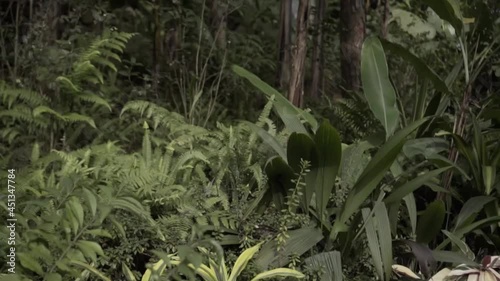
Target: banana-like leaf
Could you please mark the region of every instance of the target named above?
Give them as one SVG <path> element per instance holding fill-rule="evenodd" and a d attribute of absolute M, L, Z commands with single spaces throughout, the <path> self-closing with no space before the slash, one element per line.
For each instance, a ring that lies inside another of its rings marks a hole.
<path fill-rule="evenodd" d="M 363 217 L 366 223 L 365 226 L 368 244 L 373 260 L 376 269 L 380 279 L 388 281 L 390 279 L 392 268 L 392 240 L 390 223 L 386 207 L 384 203 L 380 203 L 374 205 L 374 216 L 370 216 L 370 211 L 366 208 L 362 210 Z"/>
<path fill-rule="evenodd" d="M 246 79 L 269 98 L 273 96 L 275 97 L 275 108 L 278 114 L 288 129 L 292 132 L 307 133 L 307 131 L 303 125 L 299 117 L 300 117 L 310 124 L 314 132 L 318 127 L 318 123 L 311 114 L 303 110 L 297 108 L 285 98 L 282 94 L 253 74 L 247 70 L 234 64 L 232 67 L 233 72 L 239 76 Z"/>
<path fill-rule="evenodd" d="M 386 132 L 386 139 L 390 137 L 396 130 L 399 125 L 399 111 L 397 105 L 396 94 L 390 80 L 386 58 L 380 40 L 374 36 L 366 39 L 362 47 L 361 64 L 361 77 L 364 94 L 372 111 L 377 119 L 381 122 Z"/>
<path fill-rule="evenodd" d="M 450 23 L 454 27 L 458 34 L 460 33 L 463 27 L 463 18 L 461 14 L 458 2 L 454 0 L 423 0 L 423 2 L 429 6 L 440 18 Z"/>
<path fill-rule="evenodd" d="M 460 250 L 465 256 L 471 260 L 475 260 L 475 256 L 471 249 L 470 249 L 466 243 L 449 231 L 443 230 L 442 231 Z"/>
<path fill-rule="evenodd" d="M 359 210 L 360 207 L 375 189 L 383 178 L 399 154 L 405 142 L 405 138 L 430 118 L 424 118 L 409 125 L 392 136 L 378 151 L 366 167 L 351 191 L 343 205 L 340 213 L 335 221 L 330 234 L 330 239 L 335 240 L 339 232 L 346 231 L 347 227 L 345 224 L 350 217 Z"/>
<path fill-rule="evenodd" d="M 341 253 L 338 251 L 331 251 L 329 252 L 325 252 L 317 254 L 308 258 L 304 260 L 305 263 L 313 268 L 317 268 L 324 267 L 324 272 L 321 278 L 321 281 L 342 281 L 343 279 L 341 257 Z"/>
<path fill-rule="evenodd" d="M 122 262 L 122 272 L 124 275 L 127 281 L 136 281 L 136 279 L 134 275 L 127 265 L 126 264 Z"/>
<path fill-rule="evenodd" d="M 314 141 L 316 145 L 316 158 L 317 170 L 316 187 L 316 209 L 321 220 L 322 220 L 326 214 L 326 208 L 329 201 L 341 161 L 342 147 L 340 137 L 337 131 L 325 120 L 320 126 L 314 137 Z"/>
<path fill-rule="evenodd" d="M 275 137 L 268 133 L 267 131 L 251 122 L 245 121 L 243 123 L 249 126 L 251 130 L 255 132 L 262 140 L 265 143 L 275 150 L 275 152 L 281 157 L 286 160 L 287 156 L 285 151 L 283 147 L 278 141 Z"/>
<path fill-rule="evenodd" d="M 451 166 L 446 167 L 430 171 L 418 177 L 399 186 L 395 187 L 389 196 L 385 198 L 384 202 L 387 204 L 398 202 L 404 198 L 404 197 L 413 192 L 420 187 L 430 180 L 434 178 L 445 171 L 451 168 Z"/>
<path fill-rule="evenodd" d="M 442 228 L 446 213 L 445 205 L 442 200 L 436 200 L 427 206 L 427 207 L 420 217 L 418 222 L 417 229 L 417 242 L 425 244 L 429 243 L 438 235 Z"/>

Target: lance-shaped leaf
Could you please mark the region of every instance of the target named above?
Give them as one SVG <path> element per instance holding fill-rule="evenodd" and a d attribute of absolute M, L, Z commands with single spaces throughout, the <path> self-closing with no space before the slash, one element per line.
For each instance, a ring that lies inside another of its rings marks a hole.
<path fill-rule="evenodd" d="M 399 124 L 399 112 L 396 101 L 396 94 L 389 78 L 388 66 L 383 48 L 379 39 L 375 37 L 371 37 L 366 39 L 363 45 L 361 59 L 361 77 L 364 94 L 372 111 L 377 119 L 381 122 L 386 132 L 386 138 L 390 137 L 396 130 Z"/>
<path fill-rule="evenodd" d="M 340 137 L 338 133 L 327 121 L 323 121 L 316 133 L 314 137 L 314 141 L 316 145 L 316 158 L 317 168 L 314 168 L 317 172 L 315 191 L 316 189 L 316 206 L 319 217 L 322 221 L 324 213 L 326 215 L 326 210 L 339 168 L 341 160 L 342 148 Z"/>
<path fill-rule="evenodd" d="M 446 213 L 445 205 L 442 200 L 436 200 L 427 206 L 426 210 L 422 214 L 418 222 L 417 229 L 417 242 L 426 244 L 430 242 L 438 235 L 442 228 Z"/>
<path fill-rule="evenodd" d="M 390 42 L 386 40 L 380 40 L 385 50 L 388 50 L 401 57 L 404 61 L 409 63 L 415 68 L 416 72 L 419 77 L 427 79 L 432 82 L 433 85 L 436 90 L 446 93 L 449 93 L 450 91 L 446 84 L 427 64 L 407 49 L 400 45 L 395 43 Z"/>
<path fill-rule="evenodd" d="M 268 177 L 269 187 L 268 193 L 263 196 L 267 198 L 272 198 L 278 209 L 284 206 L 284 199 L 289 189 L 294 188 L 292 180 L 296 178 L 293 169 L 280 157 L 275 157 L 270 159 L 265 168 L 266 173 Z"/>
<path fill-rule="evenodd" d="M 458 2 L 455 0 L 423 0 L 423 2 L 429 6 L 441 19 L 446 21 L 450 23 L 454 27 L 458 34 L 460 33 L 463 27 L 463 20 Z"/>
<path fill-rule="evenodd" d="M 405 138 L 430 118 L 424 118 L 409 125 L 392 136 L 378 151 L 366 167 L 346 199 L 330 233 L 330 239 L 335 240 L 339 232 L 347 230 L 345 224 L 352 215 L 357 212 L 362 204 L 375 189 L 399 154 L 405 142 Z"/>
<path fill-rule="evenodd" d="M 305 134 L 296 133 L 292 133 L 289 138 L 287 148 L 287 157 L 289 166 L 293 169 L 295 173 L 301 173 L 301 160 L 305 160 L 309 161 L 311 165 L 309 168 L 310 171 L 306 174 L 305 179 L 306 185 L 304 190 L 300 190 L 303 192 L 302 205 L 304 210 L 308 212 L 311 199 L 315 189 L 316 177 L 318 169 L 315 155 L 316 151 L 316 146 L 312 138 Z"/>
<path fill-rule="evenodd" d="M 293 132 L 307 133 L 307 132 L 300 120 L 301 117 L 310 124 L 313 130 L 316 130 L 318 126 L 316 119 L 308 112 L 297 108 L 285 98 L 282 94 L 255 75 L 247 70 L 237 65 L 233 65 L 232 69 L 237 75 L 246 79 L 269 98 L 273 96 L 275 97 L 274 106 L 278 114 L 289 130 Z"/>

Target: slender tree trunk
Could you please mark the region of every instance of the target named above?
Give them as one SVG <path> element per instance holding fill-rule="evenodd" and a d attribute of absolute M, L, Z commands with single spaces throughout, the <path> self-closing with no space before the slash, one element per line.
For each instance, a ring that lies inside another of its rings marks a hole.
<path fill-rule="evenodd" d="M 381 27 L 382 38 L 386 39 L 387 37 L 388 31 L 389 15 L 390 11 L 390 7 L 389 0 L 383 0 L 384 6 L 382 12 L 382 29 Z"/>
<path fill-rule="evenodd" d="M 161 69 L 160 67 L 160 63 L 163 52 L 162 28 L 160 18 L 161 4 L 159 0 L 155 0 L 157 1 L 153 1 L 154 8 L 153 9 L 154 33 L 153 55 L 152 86 L 155 97 L 159 98 L 159 78 Z"/>
<path fill-rule="evenodd" d="M 280 15 L 280 19 L 279 44 L 278 48 L 279 52 L 279 63 L 277 79 L 277 83 L 280 89 L 288 89 L 290 79 L 291 63 L 291 55 L 292 15 L 292 0 L 281 0 Z"/>
<path fill-rule="evenodd" d="M 297 31 L 296 42 L 293 54 L 290 82 L 288 94 L 288 98 L 295 106 L 300 107 L 303 101 L 303 85 L 305 65 L 305 61 L 307 50 L 307 35 L 308 13 L 309 0 L 300 0 L 298 9 L 297 20 Z"/>
<path fill-rule="evenodd" d="M 228 3 L 224 0 L 211 0 L 211 23 L 216 45 L 220 49 L 225 50 L 227 43 L 227 21 Z"/>
<path fill-rule="evenodd" d="M 323 21 L 326 9 L 326 0 L 317 0 L 316 9 L 314 19 L 315 33 L 313 41 L 312 68 L 312 82 L 310 96 L 316 99 L 320 96 L 320 94 L 323 90 L 322 85 L 323 87 L 324 70 L 323 41 Z"/>
<path fill-rule="evenodd" d="M 343 94 L 352 91 L 359 91 L 361 87 L 360 69 L 361 67 L 361 52 L 362 46 L 365 36 L 365 18 L 364 1 L 360 0 L 341 0 L 340 32 L 341 52 L 341 69 L 342 85 L 344 90 Z"/>

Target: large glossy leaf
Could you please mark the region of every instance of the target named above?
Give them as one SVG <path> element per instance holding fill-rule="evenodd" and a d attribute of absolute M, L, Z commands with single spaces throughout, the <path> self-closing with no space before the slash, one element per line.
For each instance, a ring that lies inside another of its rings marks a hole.
<path fill-rule="evenodd" d="M 275 152 L 281 157 L 286 160 L 287 158 L 285 150 L 275 137 L 268 133 L 267 131 L 251 122 L 246 121 L 242 122 L 249 126 L 251 130 L 255 132 L 262 140 L 265 143 L 275 150 Z"/>
<path fill-rule="evenodd" d="M 459 5 L 456 0 L 423 0 L 423 2 L 429 6 L 440 18 L 450 23 L 454 27 L 458 34 L 460 33 L 463 27 L 463 21 L 460 10 Z"/>
<path fill-rule="evenodd" d="M 421 215 L 418 222 L 417 229 L 417 242 L 426 244 L 432 241 L 438 234 L 441 230 L 445 218 L 446 212 L 445 205 L 442 200 L 436 200 L 427 206 L 425 210 Z"/>
<path fill-rule="evenodd" d="M 370 211 L 366 208 L 362 210 L 363 217 L 366 223 L 365 226 L 368 243 L 375 267 L 381 280 L 389 280 L 391 275 L 392 267 L 392 242 L 391 229 L 387 210 L 384 203 L 375 204 L 374 209 L 374 216 L 370 217 Z"/>
<path fill-rule="evenodd" d="M 434 155 L 449 149 L 449 142 L 443 138 L 432 137 L 434 138 L 419 138 L 410 140 L 403 146 L 403 151 L 408 158 L 411 158 L 417 155 L 422 155 L 428 158 Z"/>
<path fill-rule="evenodd" d="M 392 135 L 396 130 L 399 125 L 399 112 L 396 100 L 396 94 L 390 80 L 386 58 L 380 40 L 374 36 L 366 39 L 363 45 L 361 59 L 361 77 L 364 94 L 372 111 L 377 119 L 381 122 L 386 131 L 386 138 Z"/>
<path fill-rule="evenodd" d="M 406 196 L 414 191 L 426 183 L 445 171 L 451 168 L 452 166 L 438 169 L 427 172 L 422 175 L 417 177 L 414 179 L 396 187 L 393 190 L 390 194 L 384 201 L 387 204 L 398 202 Z"/>
<path fill-rule="evenodd" d="M 317 254 L 308 258 L 304 260 L 304 263 L 312 268 L 319 268 L 324 267 L 324 272 L 321 277 L 320 281 L 342 281 L 343 279 L 341 257 L 341 253 L 338 251 L 331 251 L 329 252 L 325 252 Z"/>
<path fill-rule="evenodd" d="M 291 277 L 299 279 L 305 278 L 305 275 L 300 272 L 299 271 L 287 268 L 277 268 L 271 270 L 260 273 L 254 277 L 251 281 L 256 281 L 264 279 L 274 278 L 285 277 Z"/>
<path fill-rule="evenodd" d="M 494 198 L 489 196 L 476 196 L 478 197 L 473 197 L 468 200 L 463 206 L 458 215 L 457 218 L 454 229 L 456 230 L 457 229 L 463 227 L 465 222 L 469 220 L 472 216 L 478 213 L 483 209 L 485 205 L 494 200 Z"/>
<path fill-rule="evenodd" d="M 237 65 L 233 65 L 231 68 L 237 75 L 246 79 L 269 98 L 273 96 L 275 97 L 274 105 L 277 112 L 280 117 L 290 131 L 294 132 L 307 133 L 306 129 L 301 122 L 299 117 L 303 118 L 307 122 L 311 125 L 312 129 L 316 130 L 318 126 L 317 122 L 311 114 L 303 110 L 297 108 L 291 103 L 280 93 L 251 72 Z"/>
<path fill-rule="evenodd" d="M 305 134 L 296 133 L 292 133 L 288 139 L 287 152 L 288 163 L 295 173 L 301 173 L 301 160 L 305 160 L 309 161 L 311 165 L 305 179 L 306 183 L 305 190 L 302 190 L 303 194 L 302 205 L 305 211 L 308 212 L 312 196 L 315 190 L 316 178 L 318 168 L 317 157 L 315 156 L 316 152 L 316 146 L 312 138 Z"/>
<path fill-rule="evenodd" d="M 444 230 L 441 231 L 460 249 L 460 250 L 465 256 L 471 260 L 473 260 L 475 259 L 475 255 L 465 242 L 461 240 L 462 239 L 456 236 L 452 233 L 448 231 Z"/>
<path fill-rule="evenodd" d="M 449 93 L 450 91 L 446 84 L 427 64 L 404 47 L 398 44 L 384 40 L 380 40 L 385 50 L 388 50 L 400 56 L 406 62 L 410 63 L 415 69 L 419 77 L 427 79 L 432 82 L 433 85 L 436 90 L 446 93 Z"/>
<path fill-rule="evenodd" d="M 416 201 L 414 196 L 413 193 L 410 193 L 403 198 L 405 202 L 408 212 L 408 214 L 412 231 L 412 236 L 416 235 L 417 217 L 417 212 Z"/>
<path fill-rule="evenodd" d="M 277 208 L 280 208 L 284 206 L 284 199 L 288 191 L 294 187 L 292 180 L 296 177 L 292 168 L 280 157 L 271 158 L 265 167 L 265 169 L 268 179 L 269 187 L 270 194 L 265 194 L 264 197 L 271 197 L 276 205 Z"/>
<path fill-rule="evenodd" d="M 308 227 L 295 230 L 292 230 L 288 232 L 289 237 L 286 242 L 282 250 L 278 254 L 277 249 L 277 245 L 276 241 L 270 241 L 263 245 L 255 260 L 256 265 L 263 270 L 266 270 L 270 267 L 280 267 L 288 264 L 290 255 L 296 255 L 300 256 L 308 251 L 324 238 L 320 229 L 316 228 Z"/>
<path fill-rule="evenodd" d="M 424 118 L 409 125 L 392 136 L 378 151 L 366 167 L 351 191 L 343 205 L 340 213 L 335 221 L 334 225 L 330 234 L 330 239 L 335 240 L 339 232 L 343 231 L 347 228 L 345 224 L 352 215 L 357 212 L 362 204 L 375 189 L 385 175 L 400 152 L 405 142 L 405 138 L 430 118 Z"/>
<path fill-rule="evenodd" d="M 326 208 L 329 201 L 341 161 L 342 147 L 340 137 L 338 133 L 327 121 L 323 121 L 316 133 L 314 137 L 314 141 L 316 145 L 316 161 L 317 165 L 315 169 L 317 169 L 316 187 L 316 209 L 321 219 L 323 219 L 324 214 L 326 214 Z"/>

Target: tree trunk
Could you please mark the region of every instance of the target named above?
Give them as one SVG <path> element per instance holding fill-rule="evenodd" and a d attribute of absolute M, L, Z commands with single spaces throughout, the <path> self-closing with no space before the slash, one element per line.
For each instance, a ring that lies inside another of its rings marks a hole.
<path fill-rule="evenodd" d="M 326 9 L 326 0 L 317 0 L 316 9 L 314 20 L 315 32 L 313 41 L 312 66 L 312 80 L 311 91 L 310 93 L 311 97 L 317 99 L 323 91 L 323 74 L 324 67 L 323 44 L 323 21 Z"/>
<path fill-rule="evenodd" d="M 289 89 L 288 94 L 288 98 L 295 106 L 300 107 L 303 101 L 303 85 L 304 75 L 305 61 L 307 50 L 307 34 L 308 12 L 309 0 L 300 0 L 298 9 L 297 20 L 297 31 L 296 42 L 293 54 L 292 65 Z"/>
<path fill-rule="evenodd" d="M 227 21 L 228 3 L 224 0 L 211 0 L 211 23 L 216 45 L 220 50 L 225 50 L 227 43 Z"/>
<path fill-rule="evenodd" d="M 159 85 L 161 66 L 160 62 L 163 54 L 163 47 L 162 28 L 160 18 L 161 9 L 161 5 L 160 1 L 156 0 L 157 1 L 153 1 L 154 8 L 153 9 L 154 33 L 153 42 L 154 40 L 153 49 L 153 60 L 152 67 L 153 65 L 152 74 L 152 87 L 154 95 L 159 99 Z"/>
<path fill-rule="evenodd" d="M 389 17 L 390 9 L 390 5 L 389 0 L 384 0 L 383 2 L 384 4 L 382 14 L 382 22 L 381 35 L 383 39 L 386 39 L 387 37 L 388 31 Z"/>
<path fill-rule="evenodd" d="M 279 63 L 277 79 L 277 84 L 280 89 L 288 89 L 290 79 L 291 63 L 291 55 L 292 15 L 292 0 L 282 0 L 280 10 L 280 20 L 279 43 L 278 47 L 279 53 Z"/>
<path fill-rule="evenodd" d="M 361 59 L 361 52 L 362 46 L 365 36 L 365 20 L 364 1 L 356 0 L 341 0 L 340 32 L 341 54 L 341 75 L 342 79 L 343 93 L 354 91 L 359 91 L 361 87 L 360 77 Z"/>

